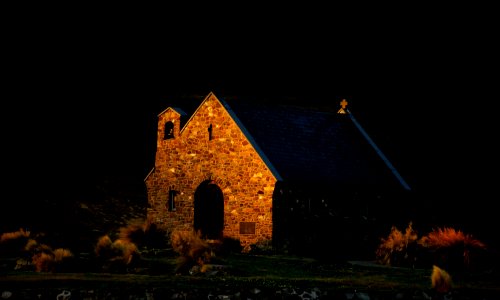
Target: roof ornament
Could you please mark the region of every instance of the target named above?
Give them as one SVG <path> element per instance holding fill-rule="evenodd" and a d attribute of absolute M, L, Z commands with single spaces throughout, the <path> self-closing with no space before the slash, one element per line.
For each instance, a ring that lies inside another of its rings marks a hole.
<path fill-rule="evenodd" d="M 344 98 L 340 103 L 341 107 L 338 111 L 337 113 L 340 114 L 347 114 L 348 112 L 348 110 L 346 110 L 346 105 L 347 107 L 348 103 Z"/>

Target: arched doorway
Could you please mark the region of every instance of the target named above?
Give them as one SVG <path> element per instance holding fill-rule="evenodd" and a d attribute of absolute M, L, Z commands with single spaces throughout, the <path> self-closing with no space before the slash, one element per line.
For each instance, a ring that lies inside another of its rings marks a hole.
<path fill-rule="evenodd" d="M 218 239 L 222 237 L 222 235 L 224 224 L 224 203 L 222 191 L 213 180 L 204 180 L 197 188 L 194 195 L 194 228 L 196 231 L 200 231 L 203 238 L 214 239 Z"/>

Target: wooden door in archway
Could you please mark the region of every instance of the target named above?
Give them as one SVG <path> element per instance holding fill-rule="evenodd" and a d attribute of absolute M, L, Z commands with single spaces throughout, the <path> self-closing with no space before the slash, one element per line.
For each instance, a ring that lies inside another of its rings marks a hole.
<path fill-rule="evenodd" d="M 218 239 L 222 238 L 224 223 L 224 203 L 222 191 L 213 180 L 204 180 L 197 188 L 194 195 L 194 229 L 201 232 L 201 237 L 209 239 Z"/>

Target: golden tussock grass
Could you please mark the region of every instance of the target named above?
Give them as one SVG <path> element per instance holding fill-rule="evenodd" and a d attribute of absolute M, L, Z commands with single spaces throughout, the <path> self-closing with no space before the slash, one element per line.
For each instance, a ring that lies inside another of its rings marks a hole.
<path fill-rule="evenodd" d="M 30 231 L 26 231 L 21 228 L 20 230 L 15 232 L 11 232 L 3 233 L 0 237 L 0 243 L 6 242 L 11 240 L 15 240 L 23 238 L 27 239 L 30 235 Z"/>
<path fill-rule="evenodd" d="M 417 261 L 417 258 L 423 258 L 422 263 L 433 255 L 435 261 L 431 264 L 436 264 L 441 266 L 445 265 L 449 268 L 469 267 L 473 250 L 486 249 L 486 245 L 479 240 L 454 228 L 447 227 L 435 229 L 426 235 L 420 238 L 410 222 L 404 233 L 394 226 L 393 226 L 390 233 L 386 238 L 382 238 L 381 242 L 376 250 L 376 260 L 381 264 L 394 266 L 411 265 Z"/>
<path fill-rule="evenodd" d="M 423 237 L 417 242 L 421 245 L 427 248 L 441 248 L 452 247 L 458 244 L 462 244 L 467 247 L 474 248 L 485 249 L 486 245 L 480 241 L 474 238 L 469 234 L 465 234 L 461 231 L 453 228 L 446 227 L 444 228 L 439 228 L 431 232 L 426 236 Z"/>
<path fill-rule="evenodd" d="M 171 235 L 171 245 L 174 251 L 180 255 L 177 260 L 176 272 L 185 272 L 192 267 L 196 265 L 201 266 L 210 261 L 211 257 L 214 255 L 207 241 L 203 240 L 199 232 L 183 231 L 174 231 Z"/>
<path fill-rule="evenodd" d="M 431 281 L 432 288 L 436 290 L 439 293 L 446 293 L 450 291 L 452 287 L 452 279 L 449 273 L 442 269 L 434 265 L 432 270 Z"/>
<path fill-rule="evenodd" d="M 118 239 L 127 240 L 136 244 L 140 244 L 143 240 L 147 230 L 150 227 L 146 224 L 139 220 L 136 220 L 131 222 L 131 223 L 124 227 L 119 228 L 118 235 Z"/>
<path fill-rule="evenodd" d="M 448 268 L 458 269 L 471 267 L 471 256 L 479 250 L 484 250 L 487 248 L 485 244 L 471 235 L 470 234 L 466 234 L 459 230 L 452 228 L 446 227 L 436 229 L 420 239 L 418 242 L 419 245 L 432 251 L 442 253 Z"/>
<path fill-rule="evenodd" d="M 54 253 L 54 261 L 57 262 L 62 262 L 66 259 L 68 258 L 72 258 L 74 256 L 72 252 L 69 249 L 59 248 L 55 250 L 54 249 L 53 255 Z"/>
<path fill-rule="evenodd" d="M 128 240 L 122 239 L 118 239 L 113 242 L 113 243 L 112 247 L 117 250 L 117 252 L 121 254 L 115 258 L 122 260 L 124 264 L 129 265 L 132 261 L 134 257 L 134 256 L 139 255 L 139 252 L 137 246 L 133 243 Z"/>
<path fill-rule="evenodd" d="M 409 260 L 414 253 L 411 253 L 409 248 L 415 244 L 418 238 L 417 232 L 413 229 L 412 222 L 410 222 L 406 229 L 404 233 L 394 226 L 391 228 L 391 232 L 386 238 L 382 238 L 380 243 L 376 251 L 376 258 L 379 263 L 386 265 L 390 265 L 401 264 L 405 262 L 402 260 Z"/>
<path fill-rule="evenodd" d="M 130 264 L 135 256 L 140 255 L 137 246 L 128 239 L 119 238 L 114 241 L 107 235 L 106 235 L 99 238 L 95 248 L 95 252 L 97 256 L 103 259 L 113 261 L 120 261 L 126 265 Z"/>
<path fill-rule="evenodd" d="M 54 272 L 57 268 L 65 263 L 68 259 L 73 258 L 72 252 L 68 249 L 59 248 L 53 251 L 42 251 L 37 253 L 33 255 L 32 259 L 32 263 L 34 266 L 36 272 Z"/>

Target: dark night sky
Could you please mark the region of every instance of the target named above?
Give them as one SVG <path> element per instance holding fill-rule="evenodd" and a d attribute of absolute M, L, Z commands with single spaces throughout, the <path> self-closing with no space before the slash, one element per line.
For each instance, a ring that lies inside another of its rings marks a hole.
<path fill-rule="evenodd" d="M 377 143 L 386 148 L 386 153 L 410 184 L 425 194 L 430 203 L 445 203 L 456 206 L 463 195 L 482 207 L 494 198 L 495 175 L 498 165 L 493 106 L 497 94 L 493 87 L 498 81 L 492 41 L 465 22 L 454 26 L 436 21 L 436 16 L 427 15 L 425 28 L 421 19 L 404 16 L 356 28 L 324 19 L 305 23 L 288 18 L 257 28 L 235 17 L 210 24 L 208 20 L 187 26 L 191 19 L 179 24 L 174 22 L 125 25 L 121 20 L 97 23 L 84 18 L 69 22 L 27 27 L 10 32 L 2 60 L 3 102 L 2 134 L 3 140 L 4 201 L 11 199 L 33 199 L 43 191 L 53 191 L 59 184 L 82 178 L 115 175 L 143 178 L 152 167 L 155 149 L 156 115 L 166 107 L 169 97 L 193 93 L 205 95 L 212 90 L 218 95 L 285 96 L 330 104 L 335 107 L 345 97 L 350 103 L 349 108 Z M 491 209 L 473 209 L 475 214 L 492 216 Z"/>

